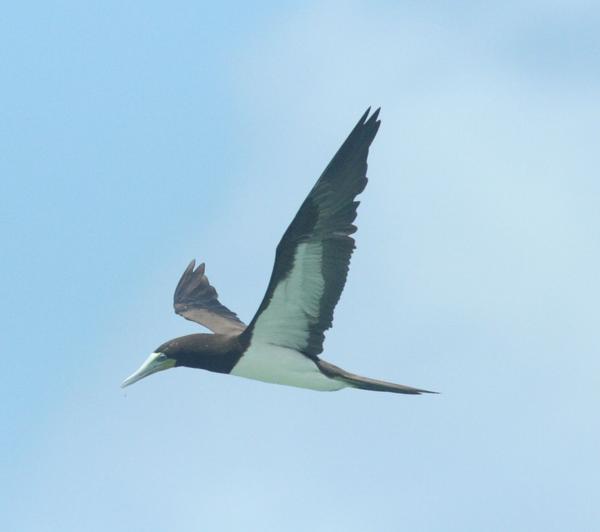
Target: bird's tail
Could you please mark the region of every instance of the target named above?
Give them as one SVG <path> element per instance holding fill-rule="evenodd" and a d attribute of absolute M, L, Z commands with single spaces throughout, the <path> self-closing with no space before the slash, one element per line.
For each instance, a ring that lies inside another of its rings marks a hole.
<path fill-rule="evenodd" d="M 317 364 L 323 373 L 329 377 L 343 382 L 352 387 L 366 390 L 387 392 L 416 395 L 424 393 L 439 393 L 436 392 L 378 380 L 373 379 L 353 374 L 325 361 L 319 359 Z"/>

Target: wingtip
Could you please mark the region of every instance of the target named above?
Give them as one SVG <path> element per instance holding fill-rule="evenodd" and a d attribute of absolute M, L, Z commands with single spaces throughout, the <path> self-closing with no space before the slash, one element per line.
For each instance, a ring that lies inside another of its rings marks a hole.
<path fill-rule="evenodd" d="M 358 124 L 364 124 L 366 121 L 369 115 L 371 110 L 371 106 L 369 106 L 363 114 L 359 120 Z"/>
<path fill-rule="evenodd" d="M 365 125 L 373 124 L 377 126 L 378 127 L 381 122 L 382 121 L 378 120 L 381 109 L 381 107 L 378 107 L 368 119 Z"/>
<path fill-rule="evenodd" d="M 195 265 L 195 259 L 192 259 L 186 268 L 184 272 L 184 275 L 189 274 L 189 273 L 194 271 Z"/>
<path fill-rule="evenodd" d="M 379 107 L 371 114 L 371 110 L 372 108 L 373 107 L 369 106 L 360 118 L 359 123 L 364 124 L 368 122 L 378 121 L 377 120 L 381 110 L 381 106 Z"/>

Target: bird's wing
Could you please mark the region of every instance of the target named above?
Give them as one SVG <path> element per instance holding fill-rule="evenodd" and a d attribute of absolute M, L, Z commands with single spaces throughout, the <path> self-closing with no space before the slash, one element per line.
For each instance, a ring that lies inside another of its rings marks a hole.
<path fill-rule="evenodd" d="M 311 358 L 316 358 L 323 348 L 324 332 L 332 326 L 334 308 L 338 301 L 345 284 L 351 255 L 355 246 L 355 241 L 350 235 L 357 230 L 353 224 L 359 202 L 354 198 L 365 189 L 368 151 L 381 123 L 378 119 L 379 109 L 369 116 L 369 108 L 359 121 L 320 177 L 300 208 L 278 245 L 272 275 L 263 300 L 256 314 L 241 337 L 248 344 L 273 344 L 297 350 Z"/>
<path fill-rule="evenodd" d="M 176 313 L 187 319 L 198 323 L 206 327 L 215 333 L 233 335 L 238 334 L 246 328 L 245 324 L 238 319 L 237 315 L 219 302 L 217 291 L 209 282 L 205 274 L 205 263 L 200 264 L 195 270 L 195 260 L 192 260 L 180 278 L 174 293 L 174 308 Z"/>

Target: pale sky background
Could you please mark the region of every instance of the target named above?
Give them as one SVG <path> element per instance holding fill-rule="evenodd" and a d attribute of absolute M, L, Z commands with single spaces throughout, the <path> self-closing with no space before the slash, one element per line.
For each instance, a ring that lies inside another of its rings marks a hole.
<path fill-rule="evenodd" d="M 2 365 L 0 380 L 0 530 L 9 532 L 204 531 L 592 531 L 600 528 L 600 175 L 600 4 L 566 1 L 535 2 L 22 2 L 5 5 L 0 20 L 0 197 Z M 355 372 L 443 392 L 438 396 L 409 397 L 350 390 L 323 394 L 185 369 L 162 372 L 122 392 L 118 385 L 164 340 L 201 329 L 172 314 L 173 287 L 190 258 L 203 260 L 223 302 L 249 321 L 260 301 L 270 274 L 275 246 L 308 190 L 363 111 L 368 105 L 382 106 L 382 126 L 370 154 L 369 182 L 358 214 L 358 247 L 323 357 Z"/>

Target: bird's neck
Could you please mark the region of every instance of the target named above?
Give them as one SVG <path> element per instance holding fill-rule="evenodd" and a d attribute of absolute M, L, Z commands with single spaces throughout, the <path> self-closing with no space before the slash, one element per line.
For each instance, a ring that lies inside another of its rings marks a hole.
<path fill-rule="evenodd" d="M 228 337 L 221 335 L 203 335 L 202 342 L 197 342 L 193 345 L 187 346 L 178 353 L 176 359 L 176 365 L 207 370 L 220 373 L 229 373 L 242 356 L 243 349 L 236 337 Z"/>

